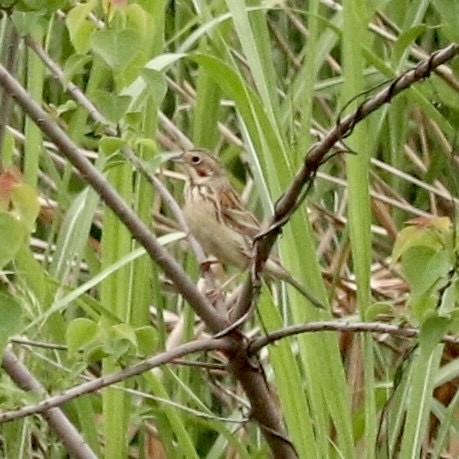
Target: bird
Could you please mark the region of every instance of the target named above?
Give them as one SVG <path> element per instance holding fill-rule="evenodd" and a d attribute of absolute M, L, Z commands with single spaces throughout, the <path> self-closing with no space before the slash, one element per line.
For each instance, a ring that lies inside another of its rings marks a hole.
<path fill-rule="evenodd" d="M 184 202 L 182 208 L 183 215 L 191 233 L 208 255 L 213 255 L 221 264 L 234 266 L 242 270 L 249 268 L 253 258 L 253 243 L 255 236 L 262 231 L 262 227 L 257 219 L 242 203 L 237 193 L 231 185 L 224 168 L 218 158 L 208 151 L 203 149 L 191 149 L 181 153 L 176 159 L 184 168 L 187 178 L 184 189 Z M 284 281 L 290 284 L 312 303 L 316 307 L 323 308 L 322 304 L 308 292 L 302 284 L 291 274 L 287 270 L 276 256 L 272 254 L 266 262 L 263 274 L 268 280 L 273 279 Z"/>

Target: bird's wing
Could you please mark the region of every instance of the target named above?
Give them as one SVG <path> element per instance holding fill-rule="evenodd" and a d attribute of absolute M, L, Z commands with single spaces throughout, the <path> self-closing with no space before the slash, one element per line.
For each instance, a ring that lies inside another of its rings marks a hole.
<path fill-rule="evenodd" d="M 243 206 L 234 190 L 226 186 L 225 188 L 220 194 L 220 207 L 223 218 L 228 225 L 244 235 L 249 237 L 252 240 L 256 234 L 258 234 L 261 230 L 260 224 L 253 214 L 243 207 Z"/>

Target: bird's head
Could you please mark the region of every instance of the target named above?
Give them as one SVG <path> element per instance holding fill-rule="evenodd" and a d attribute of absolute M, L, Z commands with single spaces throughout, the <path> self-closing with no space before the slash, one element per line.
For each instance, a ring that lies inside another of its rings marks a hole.
<path fill-rule="evenodd" d="M 218 159 L 205 150 L 194 149 L 182 153 L 178 159 L 185 169 L 192 183 L 199 184 L 205 183 L 220 178 L 224 175 L 223 169 Z"/>

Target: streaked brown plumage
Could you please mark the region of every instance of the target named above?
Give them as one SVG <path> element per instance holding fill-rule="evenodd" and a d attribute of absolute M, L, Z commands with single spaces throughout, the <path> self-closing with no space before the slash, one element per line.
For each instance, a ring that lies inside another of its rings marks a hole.
<path fill-rule="evenodd" d="M 236 266 L 241 269 L 245 269 L 249 267 L 252 256 L 252 244 L 254 236 L 261 231 L 261 226 L 253 214 L 244 208 L 237 194 L 232 187 L 219 160 L 205 150 L 195 149 L 183 153 L 179 160 L 184 166 L 188 176 L 188 180 L 185 186 L 183 212 L 191 232 L 208 255 L 213 255 L 222 263 Z M 266 262 L 264 273 L 267 277 L 282 280 L 292 285 L 310 301 L 314 306 L 322 307 L 319 301 L 313 298 L 297 280 L 282 266 L 279 260 L 272 256 Z"/>

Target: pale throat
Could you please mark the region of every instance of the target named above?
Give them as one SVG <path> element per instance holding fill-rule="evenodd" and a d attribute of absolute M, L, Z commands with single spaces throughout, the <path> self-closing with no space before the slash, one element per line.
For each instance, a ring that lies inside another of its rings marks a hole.
<path fill-rule="evenodd" d="M 187 181 L 185 185 L 184 192 L 185 201 L 204 201 L 209 199 L 213 200 L 214 191 L 211 185 L 212 177 L 210 176 L 201 177 L 200 175 L 196 177 L 192 177 Z"/>

